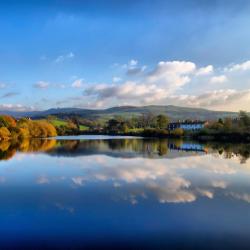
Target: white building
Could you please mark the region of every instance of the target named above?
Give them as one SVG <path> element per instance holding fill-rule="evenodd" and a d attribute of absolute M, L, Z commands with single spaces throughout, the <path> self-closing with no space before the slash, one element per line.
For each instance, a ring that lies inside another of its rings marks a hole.
<path fill-rule="evenodd" d="M 170 123 L 168 124 L 168 128 L 169 130 L 173 130 L 179 128 L 183 129 L 184 130 L 199 130 L 203 128 L 204 128 L 204 127 L 206 123 L 207 122 L 201 121 L 185 121 L 183 122 L 176 122 Z"/>

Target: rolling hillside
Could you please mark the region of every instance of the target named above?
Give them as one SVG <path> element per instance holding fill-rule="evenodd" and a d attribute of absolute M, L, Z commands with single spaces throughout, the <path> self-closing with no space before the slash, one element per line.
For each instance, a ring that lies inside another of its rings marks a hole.
<path fill-rule="evenodd" d="M 165 106 L 153 105 L 148 106 L 143 106 L 139 107 L 133 106 L 128 106 L 114 107 L 106 109 L 90 109 L 70 108 L 66 108 L 50 109 L 43 111 L 22 112 L 8 111 L 0 111 L 0 114 L 6 114 L 11 115 L 17 118 L 26 116 L 35 119 L 47 117 L 49 115 L 53 115 L 61 119 L 73 116 L 78 116 L 83 118 L 92 119 L 108 119 L 118 115 L 125 117 L 138 116 L 142 114 L 151 113 L 155 115 L 160 114 L 164 114 L 168 116 L 173 120 L 191 119 L 204 120 L 211 120 L 230 116 L 231 117 L 237 116 L 237 113 L 235 112 L 213 111 L 199 108 L 191 108 L 181 107 L 170 105 Z"/>

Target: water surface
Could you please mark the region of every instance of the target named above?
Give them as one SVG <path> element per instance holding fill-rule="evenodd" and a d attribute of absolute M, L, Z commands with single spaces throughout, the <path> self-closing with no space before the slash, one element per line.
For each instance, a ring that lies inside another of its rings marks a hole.
<path fill-rule="evenodd" d="M 120 137 L 82 136 L 84 137 L 61 137 L 54 139 L 25 141 L 17 143 L 0 142 L 0 248 L 13 247 L 68 248 L 104 248 L 165 249 L 169 247 L 173 249 L 250 249 L 250 159 L 250 147 L 246 144 L 202 144 L 195 142 L 177 140 L 173 141 L 167 140 Z"/>

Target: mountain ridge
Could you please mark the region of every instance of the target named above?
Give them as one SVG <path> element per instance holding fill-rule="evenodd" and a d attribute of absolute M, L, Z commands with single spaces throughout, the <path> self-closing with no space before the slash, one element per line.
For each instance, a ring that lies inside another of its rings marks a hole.
<path fill-rule="evenodd" d="M 171 119 L 175 120 L 180 119 L 190 119 L 205 120 L 216 119 L 226 117 L 236 117 L 238 112 L 222 111 L 215 111 L 202 108 L 197 108 L 183 107 L 171 105 L 156 105 L 138 106 L 134 106 L 120 106 L 112 107 L 104 109 L 97 109 L 75 108 L 53 108 L 41 111 L 0 111 L 0 114 L 4 114 L 13 116 L 17 118 L 24 117 L 29 117 L 34 119 L 43 118 L 52 115 L 56 116 L 63 119 L 68 117 L 77 116 L 88 119 L 109 119 L 113 117 L 118 115 L 126 117 L 138 116 L 144 114 L 151 113 L 154 115 L 163 114 L 168 115 Z"/>

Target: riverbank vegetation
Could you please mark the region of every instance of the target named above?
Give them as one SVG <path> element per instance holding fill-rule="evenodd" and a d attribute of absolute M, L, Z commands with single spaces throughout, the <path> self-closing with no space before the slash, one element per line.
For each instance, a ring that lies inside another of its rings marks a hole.
<path fill-rule="evenodd" d="M 67 124 L 57 126 L 57 131 L 59 135 L 82 134 L 98 134 L 121 135 L 141 136 L 154 137 L 165 137 L 169 136 L 178 137 L 183 136 L 184 132 L 182 129 L 177 129 L 170 132 L 167 128 L 170 120 L 166 115 L 159 115 L 155 116 L 150 113 L 148 114 L 144 114 L 140 116 L 135 116 L 130 118 L 126 118 L 121 116 L 115 116 L 107 120 L 89 120 L 77 117 L 73 117 L 67 121 Z M 84 129 L 78 129 L 82 127 L 80 126 L 84 126 Z"/>
<path fill-rule="evenodd" d="M 170 122 L 170 118 L 164 115 L 159 115 L 155 116 L 152 114 L 144 114 L 140 116 L 130 118 L 126 118 L 119 116 L 115 116 L 106 121 L 102 121 L 96 120 L 92 121 L 88 120 L 75 118 L 66 126 L 58 128 L 58 134 L 72 134 L 73 131 L 76 134 L 99 134 L 122 135 L 153 137 L 190 137 L 207 140 L 215 139 L 222 140 L 246 140 L 250 141 L 250 117 L 245 111 L 240 111 L 237 117 L 233 117 L 221 118 L 216 121 L 208 121 L 202 130 L 185 130 L 178 128 L 171 130 L 167 129 Z M 78 124 L 83 125 L 88 128 L 83 131 L 77 129 Z M 192 121 L 186 121 L 187 123 Z"/>
<path fill-rule="evenodd" d="M 36 121 L 25 118 L 22 118 L 17 120 L 10 116 L 5 115 L 1 115 L 0 118 L 0 140 L 21 140 L 27 138 L 44 138 L 56 136 L 57 134 L 56 128 L 49 122 L 45 120 Z"/>
<path fill-rule="evenodd" d="M 237 118 L 229 118 L 219 119 L 218 121 L 210 122 L 209 122 L 207 126 L 201 130 L 191 135 L 195 138 L 197 138 L 203 140 L 220 140 L 229 141 L 227 140 L 234 141 L 250 141 L 250 117 L 246 112 L 242 111 L 240 111 Z"/>
<path fill-rule="evenodd" d="M 221 140 L 250 141 L 250 117 L 245 111 L 240 111 L 237 117 L 229 117 L 207 122 L 204 128 L 197 130 L 183 130 L 182 128 L 168 129 L 168 125 L 170 122 L 170 118 L 162 114 L 158 115 L 154 115 L 150 113 L 128 118 L 117 116 L 112 117 L 108 120 L 90 120 L 74 116 L 64 120 L 54 116 L 49 116 L 40 120 L 33 120 L 22 118 L 17 120 L 9 116 L 0 116 L 0 140 L 31 138 L 39 138 L 52 137 L 58 135 L 102 134 L 115 135 L 125 135 L 149 137 L 160 137 L 158 138 L 171 137 L 175 138 L 186 137 L 202 140 Z M 193 121 L 186 121 L 187 123 Z"/>

